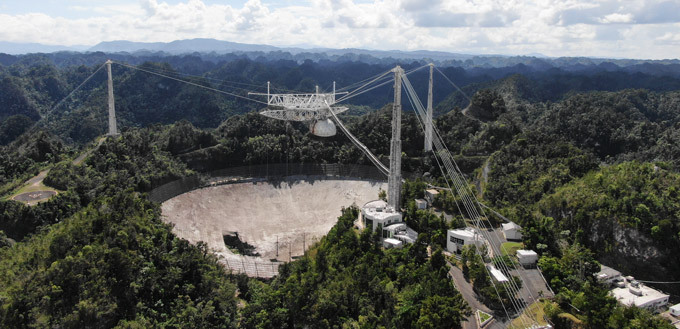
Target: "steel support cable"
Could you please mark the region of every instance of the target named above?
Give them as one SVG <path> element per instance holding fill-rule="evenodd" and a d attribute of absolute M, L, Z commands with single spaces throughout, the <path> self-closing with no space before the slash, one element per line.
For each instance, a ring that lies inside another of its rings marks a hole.
<path fill-rule="evenodd" d="M 407 95 L 408 99 L 411 104 L 412 108 L 416 111 L 416 117 L 422 129 L 424 130 L 424 126 L 423 121 L 424 121 L 421 117 L 421 112 L 420 114 L 412 98 L 411 91 L 407 89 Z M 491 280 L 490 281 L 500 301 L 504 311 L 509 319 L 510 317 L 508 312 L 503 302 L 497 287 L 495 283 Z M 438 166 L 444 175 L 445 181 L 450 190 L 450 185 L 446 175 L 444 169 L 442 169 L 438 159 L 435 154 L 435 159 L 437 159 Z M 476 253 L 481 257 L 483 256 L 478 248 L 476 244 L 474 244 Z M 485 265 L 485 270 L 491 279 L 491 273 L 488 268 L 487 269 Z M 459 206 L 458 208 L 462 215 L 463 213 Z M 514 308 L 516 307 L 515 303 L 512 303 Z M 452 178 L 452 183 L 457 186 L 453 180 Z M 468 204 L 464 204 L 467 209 Z M 450 178 L 453 175 L 449 174 Z"/>
<path fill-rule="evenodd" d="M 388 84 L 392 84 L 393 83 L 393 79 L 391 78 L 377 85 L 371 87 L 353 95 L 346 95 L 337 100 L 336 103 L 341 102 L 346 100 L 357 96 L 370 91 Z"/>
<path fill-rule="evenodd" d="M 469 213 L 471 219 L 475 220 L 475 224 L 480 228 L 484 227 L 483 222 L 484 221 L 478 220 L 479 215 L 476 211 L 475 203 L 469 201 L 472 201 L 467 194 L 466 203 L 469 212 L 470 207 L 475 210 L 473 213 Z M 422 118 L 419 118 L 419 120 L 425 120 L 425 116 L 422 104 L 417 98 L 415 100 L 416 105 L 414 106 L 411 99 L 412 104 L 417 110 Z M 410 83 L 407 78 L 404 81 L 404 83 L 408 92 L 414 96 L 412 97 L 417 97 L 414 89 Z M 509 287 L 512 293 L 519 292 L 519 288 L 513 281 L 509 281 L 512 283 Z M 501 264 L 500 268 L 504 269 L 510 274 L 509 268 L 502 263 Z M 482 233 L 488 241 L 493 241 L 483 230 Z M 513 303 L 516 308 L 518 302 L 521 307 L 522 302 L 516 301 Z M 450 157 L 450 153 L 448 152 L 443 153 L 447 158 Z M 460 179 L 459 175 L 455 171 L 452 173 L 456 175 L 456 179 Z M 492 244 L 491 246 L 494 253 L 498 253 L 498 250 L 494 249 Z M 453 159 L 448 160 L 444 162 L 449 162 Z"/>
<path fill-rule="evenodd" d="M 172 74 L 175 75 L 188 77 L 200 79 L 204 79 L 213 81 L 217 82 L 221 82 L 246 86 L 258 88 L 265 88 L 266 90 L 266 85 L 260 84 L 256 84 L 241 82 L 234 81 L 223 79 L 212 78 L 210 77 L 191 74 L 170 70 L 161 69 L 157 68 L 143 68 L 146 70 L 152 71 L 156 73 L 168 74 L 168 75 Z M 139 67 L 139 65 L 134 66 L 136 65 L 126 64 L 132 66 Z M 115 60 L 111 62 L 116 62 Z M 118 64 L 123 64 L 119 62 Z M 238 88 L 237 86 L 233 88 Z"/>
<path fill-rule="evenodd" d="M 482 228 L 484 228 L 483 221 L 479 220 L 479 214 L 471 210 L 475 207 L 469 203 L 469 197 L 464 194 L 465 187 L 464 183 L 465 182 L 452 172 L 451 176 L 458 193 L 462 196 L 466 210 L 468 210 L 471 219 L 473 219 L 476 226 Z M 506 286 L 511 294 L 510 296 L 511 300 L 519 312 L 519 316 L 527 316 L 522 313 L 526 307 L 521 306 L 527 303 L 521 299 L 514 299 L 514 294 L 520 290 L 515 284 L 513 280 L 510 284 Z M 450 163 L 447 158 L 445 152 L 439 152 L 444 154 L 444 162 L 450 171 L 451 170 Z M 482 235 L 489 241 L 494 241 L 485 231 L 481 231 Z M 509 274 L 509 269 L 502 262 L 499 267 L 500 268 L 506 270 Z M 499 253 L 497 249 L 490 245 L 495 253 Z M 521 273 L 518 273 L 520 277 L 522 277 Z M 533 295 L 529 297 L 533 299 Z M 519 308 L 517 305 L 519 302 Z"/>
<path fill-rule="evenodd" d="M 408 91 L 407 93 L 407 97 L 413 109 L 417 112 L 416 117 L 422 129 L 424 130 L 424 125 L 419 113 L 414 104 L 412 97 Z M 503 302 L 498 289 L 495 283 L 491 280 L 490 281 L 498 297 L 505 314 L 509 319 L 510 316 L 508 311 Z M 452 191 L 451 186 L 447 177 L 443 168 L 436 154 L 435 155 L 435 159 L 439 168 L 442 173 L 449 190 Z M 472 244 L 475 246 L 475 253 L 483 258 L 483 256 L 476 244 Z M 490 278 L 491 278 L 491 274 L 488 268 L 484 266 L 485 271 Z M 461 215 L 463 214 L 457 202 L 456 204 Z M 453 184 L 453 178 L 452 181 Z"/>
<path fill-rule="evenodd" d="M 362 89 L 363 88 L 379 80 L 385 76 L 386 75 L 392 72 L 392 70 L 388 70 L 380 75 L 376 78 L 366 83 L 360 87 L 350 92 L 344 97 L 337 101 L 335 102 L 339 102 Z"/>
<path fill-rule="evenodd" d="M 91 74 L 66 96 L 59 101 L 42 116 L 41 117 L 35 124 L 33 124 L 31 128 L 35 126 L 44 120 L 55 110 L 68 99 L 78 90 L 83 86 L 96 74 L 107 64 L 102 64 L 100 67 Z"/>
<path fill-rule="evenodd" d="M 481 207 L 479 208 L 482 212 L 482 215 L 481 215 L 476 211 L 477 207 L 474 207 L 475 211 L 475 216 L 483 216 L 486 217 L 485 213 Z M 526 281 L 522 278 L 522 274 L 521 271 L 517 269 L 516 264 L 513 263 L 514 268 L 517 272 L 523 282 Z M 502 246 L 500 239 L 497 235 L 492 235 L 490 236 L 494 237 L 501 247 L 505 250 Z M 468 200 L 469 199 L 471 194 L 474 199 L 475 203 L 472 204 L 479 204 L 479 201 L 477 201 L 473 194 L 470 192 L 467 196 Z M 510 270 L 509 269 L 505 263 L 501 262 L 501 263 L 506 270 Z M 485 228 L 487 227 L 483 224 L 483 221 L 481 221 L 482 225 L 480 226 Z M 439 135 L 437 130 L 438 139 L 442 140 L 440 135 Z M 494 250 L 495 253 L 500 253 L 500 250 Z M 457 171 L 460 172 L 459 168 L 457 168 L 457 163 L 455 167 L 459 170 Z M 530 297 L 535 300 L 531 294 L 530 293 Z M 450 154 L 447 149 L 446 153 Z M 493 241 L 493 239 L 489 239 L 489 241 Z M 469 186 L 467 189 L 469 193 Z M 452 162 L 455 164 L 455 161 Z M 506 252 L 507 254 L 507 249 Z"/>
<path fill-rule="evenodd" d="M 164 74 L 158 73 L 137 67 L 123 63 L 114 61 L 113 63 L 119 64 L 119 65 L 151 74 L 154 74 L 166 78 L 198 87 L 231 96 L 267 105 L 269 105 L 265 102 L 261 101 L 244 96 L 228 92 L 210 87 L 206 86 L 196 83 L 184 80 L 170 76 Z"/>
<path fill-rule="evenodd" d="M 472 102 L 471 98 L 460 88 L 454 83 L 437 67 L 434 68 L 455 88 L 469 101 L 469 106 Z"/>
<path fill-rule="evenodd" d="M 392 69 L 391 69 L 384 72 L 380 73 L 377 74 L 354 83 L 339 89 L 337 90 L 340 91 L 348 90 L 356 86 L 360 85 L 363 83 L 370 80 L 374 80 L 378 79 L 382 76 L 383 76 L 392 72 Z"/>
<path fill-rule="evenodd" d="M 336 101 L 336 103 L 341 102 L 346 100 L 357 96 L 375 89 L 383 86 L 387 84 L 391 84 L 394 80 L 390 77 L 385 79 L 388 79 L 376 85 L 358 92 L 351 94 L 349 93 L 344 96 L 343 96 Z"/>
<path fill-rule="evenodd" d="M 509 281 L 510 284 L 503 284 L 509 292 L 509 296 L 510 302 L 517 312 L 521 312 L 524 308 L 519 300 L 515 298 L 516 288 L 512 285 L 514 281 Z M 463 194 L 461 199 L 468 213 L 468 216 L 473 220 L 476 227 L 481 227 L 479 217 L 472 214 L 471 205 L 466 200 L 465 196 Z M 457 192 L 460 196 L 464 191 L 464 183 L 458 176 L 451 172 L 451 180 Z M 494 287 L 501 302 L 505 312 L 507 312 L 493 280 L 490 281 Z M 448 166 L 447 171 L 451 171 L 450 166 L 447 162 L 446 155 L 442 155 L 446 168 Z M 489 242 L 491 240 L 484 230 L 480 230 L 481 235 L 485 237 Z M 492 277 L 488 269 L 486 271 L 490 278 Z M 478 248 L 476 249 L 477 253 L 481 255 Z M 447 179 L 447 184 L 450 189 L 450 185 Z M 440 168 L 442 171 L 444 174 L 444 170 Z M 458 209 L 463 214 L 460 208 Z M 524 322 L 522 319 L 520 321 Z"/>
<path fill-rule="evenodd" d="M 415 91 L 410 83 L 407 78 L 404 78 L 404 85 L 406 86 L 411 104 L 414 109 L 419 112 L 419 119 L 418 117 L 422 129 L 422 121 L 425 120 L 424 108 L 417 97 Z M 480 228 L 484 228 L 483 221 L 479 220 L 479 213 L 477 213 L 476 208 L 474 204 L 470 198 L 468 193 L 459 193 L 464 199 L 464 204 L 469 215 L 470 215 L 471 219 L 475 220 L 475 224 Z M 449 170 L 453 168 L 449 167 L 451 161 L 456 162 L 450 157 L 450 153 L 447 149 L 443 157 L 447 159 L 442 159 Z M 449 175 L 456 178 L 454 184 L 458 191 L 462 184 L 455 184 L 456 183 L 463 183 L 460 179 L 459 175 L 454 171 Z M 513 282 L 515 281 L 510 281 L 511 284 L 508 287 L 511 293 L 515 292 L 519 293 L 519 287 Z M 509 267 L 503 263 L 498 267 L 500 267 L 510 273 Z M 515 306 L 524 304 L 519 299 L 515 299 L 513 303 Z M 482 234 L 486 237 L 488 241 L 493 241 L 486 232 L 482 231 Z M 495 253 L 499 253 L 499 250 L 495 250 L 491 244 L 490 245 Z M 415 97 L 415 106 L 413 100 L 410 98 Z M 518 310 L 521 310 L 525 307 L 519 307 Z M 439 147 L 440 149 L 442 145 L 440 143 Z M 520 276 L 521 280 L 521 274 L 517 271 Z M 470 211 L 470 209 L 474 209 L 474 211 Z M 440 140 L 436 142 L 442 142 Z M 441 157 L 442 152 L 440 152 Z M 447 161 L 449 163 L 447 166 Z M 511 298 L 515 296 L 511 296 Z"/>
<path fill-rule="evenodd" d="M 326 101 L 324 101 L 334 121 L 355 145 L 366 154 L 369 159 L 381 172 L 387 176 L 389 176 L 389 169 L 377 159 L 368 148 L 355 137 L 344 125 L 331 108 Z"/>

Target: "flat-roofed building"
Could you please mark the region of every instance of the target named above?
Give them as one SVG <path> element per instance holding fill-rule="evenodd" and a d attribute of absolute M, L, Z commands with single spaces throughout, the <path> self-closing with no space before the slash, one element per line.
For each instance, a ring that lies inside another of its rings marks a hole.
<path fill-rule="evenodd" d="M 507 240 L 522 240 L 521 226 L 513 222 L 508 222 L 510 223 L 503 223 L 502 226 L 502 231 L 504 235 Z"/>
<path fill-rule="evenodd" d="M 680 304 L 678 304 L 671 306 L 669 309 L 670 314 L 677 317 L 680 317 Z"/>
<path fill-rule="evenodd" d="M 526 268 L 531 268 L 536 267 L 537 262 L 538 260 L 538 256 L 536 252 L 532 250 L 517 250 L 516 255 L 520 264 L 521 265 Z"/>
<path fill-rule="evenodd" d="M 640 308 L 644 308 L 652 312 L 658 312 L 664 309 L 668 303 L 669 295 L 663 293 L 655 289 L 646 286 L 634 280 L 630 281 L 626 279 L 624 286 L 614 288 L 609 292 L 620 303 L 627 306 L 635 306 Z"/>
<path fill-rule="evenodd" d="M 474 229 L 469 227 L 464 229 L 456 229 L 447 231 L 447 251 L 454 253 L 460 253 L 464 245 L 475 245 L 480 248 L 484 243 L 484 238 Z"/>
<path fill-rule="evenodd" d="M 624 280 L 620 272 L 612 268 L 605 265 L 601 265 L 601 269 L 600 272 L 596 273 L 595 276 L 597 280 L 606 285 L 610 286 L 614 285 L 618 282 Z"/>

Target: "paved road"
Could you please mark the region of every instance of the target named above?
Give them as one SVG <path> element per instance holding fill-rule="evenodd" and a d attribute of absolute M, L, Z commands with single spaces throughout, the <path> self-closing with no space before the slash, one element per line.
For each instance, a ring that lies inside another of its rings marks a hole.
<path fill-rule="evenodd" d="M 467 321 L 462 323 L 462 327 L 465 329 L 477 329 L 478 327 L 474 313 L 477 309 L 493 315 L 494 313 L 487 307 L 479 301 L 476 293 L 474 292 L 471 284 L 465 280 L 461 269 L 449 263 L 449 273 L 453 281 L 456 288 L 469 305 L 473 313 L 472 315 L 467 318 Z M 506 324 L 495 319 L 484 327 L 486 329 L 501 329 L 506 327 Z"/>
<path fill-rule="evenodd" d="M 36 176 L 30 179 L 26 182 L 26 185 L 37 186 L 39 186 L 42 182 L 46 176 L 49 171 L 50 170 L 43 170 Z"/>
<path fill-rule="evenodd" d="M 45 188 L 42 184 L 48 173 L 49 169 L 42 171 L 37 175 L 27 181 L 24 185 L 28 185 L 41 188 L 33 192 L 38 192 L 47 191 L 51 192 L 54 190 Z M 93 148 L 85 152 L 72 161 L 73 165 L 78 165 L 82 163 L 85 158 L 89 155 L 96 149 L 105 141 L 106 137 L 101 137 L 98 141 L 97 145 Z M 34 200 L 26 203 L 30 206 L 37 204 L 40 201 L 44 201 L 56 195 L 56 193 L 54 194 L 46 195 L 46 198 Z M 15 195 L 13 199 L 17 196 Z"/>

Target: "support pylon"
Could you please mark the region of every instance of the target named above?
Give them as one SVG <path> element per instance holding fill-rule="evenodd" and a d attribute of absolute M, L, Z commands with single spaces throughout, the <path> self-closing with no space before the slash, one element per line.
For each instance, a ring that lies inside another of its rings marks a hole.
<path fill-rule="evenodd" d="M 434 65 L 430 62 L 429 81 L 426 118 L 425 122 L 424 151 L 428 152 L 432 151 L 433 125 L 433 71 Z"/>
<path fill-rule="evenodd" d="M 109 128 L 108 132 L 108 136 L 117 136 L 118 134 L 116 123 L 115 107 L 113 89 L 112 74 L 111 67 L 112 61 L 107 59 L 106 66 L 107 64 L 108 82 L 108 128 Z"/>
<path fill-rule="evenodd" d="M 394 94 L 394 98 L 392 116 L 392 134 L 390 154 L 390 162 L 388 182 L 388 204 L 393 207 L 398 212 L 400 208 L 401 174 L 401 115 L 402 110 L 401 101 L 401 84 L 403 69 L 397 65 L 393 71 L 395 75 Z"/>

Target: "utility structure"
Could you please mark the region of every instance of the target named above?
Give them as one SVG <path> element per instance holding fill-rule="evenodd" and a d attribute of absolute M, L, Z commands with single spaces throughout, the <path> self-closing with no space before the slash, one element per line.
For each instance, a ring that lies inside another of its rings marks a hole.
<path fill-rule="evenodd" d="M 274 94 L 270 93 L 270 82 L 267 82 L 267 93 L 247 93 L 250 95 L 267 96 L 267 108 L 260 112 L 261 115 L 279 120 L 307 122 L 311 133 L 321 137 L 328 137 L 336 135 L 336 126 L 330 119 L 331 116 L 347 111 L 348 107 L 334 107 L 336 100 L 336 95 L 341 94 L 346 94 L 346 92 L 336 93 L 335 88 L 335 82 L 333 82 L 333 89 L 332 93 L 320 93 L 317 85 L 315 93 L 279 94 Z"/>
<path fill-rule="evenodd" d="M 108 74 L 108 128 L 109 128 L 108 132 L 108 136 L 117 136 L 118 132 L 116 124 L 115 106 L 114 99 L 113 86 L 112 77 L 112 73 L 111 66 L 112 62 L 110 59 L 106 61 L 107 72 Z"/>

